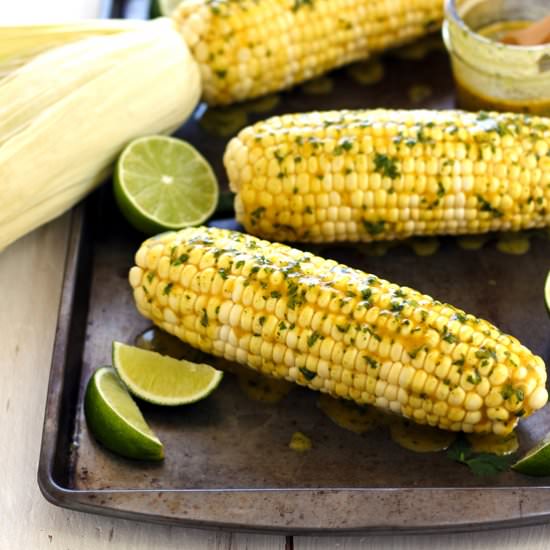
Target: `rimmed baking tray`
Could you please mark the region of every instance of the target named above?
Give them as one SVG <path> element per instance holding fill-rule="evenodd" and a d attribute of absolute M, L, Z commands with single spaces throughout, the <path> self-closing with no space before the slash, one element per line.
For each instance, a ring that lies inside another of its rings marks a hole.
<path fill-rule="evenodd" d="M 121 517 L 182 525 L 288 533 L 335 533 L 456 531 L 529 524 L 545 521 L 550 517 L 550 478 L 529 478 L 510 471 L 491 478 L 479 478 L 441 453 L 417 454 L 398 447 L 383 430 L 357 435 L 335 426 L 316 406 L 317 394 L 297 387 L 275 405 L 247 399 L 234 375 L 226 375 L 220 388 L 205 400 L 194 405 L 169 410 L 141 404 L 146 417 L 166 446 L 166 459 L 162 464 L 140 463 L 116 457 L 96 443 L 87 430 L 82 407 L 83 390 L 94 368 L 109 362 L 112 339 L 131 342 L 150 324 L 135 311 L 126 275 L 142 237 L 127 227 L 116 211 L 109 183 L 73 211 L 62 295 L 47 397 L 38 481 L 45 498 L 62 507 Z M 542 232 L 530 235 L 530 250 L 523 256 L 507 255 L 496 248 L 494 238 L 478 250 L 464 250 L 455 238 L 440 239 L 437 252 L 418 257 L 410 246 L 399 245 L 380 256 L 368 246 L 322 246 L 313 251 L 420 290 L 490 320 L 517 337 L 548 362 L 550 358 L 550 326 L 542 299 L 543 277 L 550 267 L 550 241 Z M 323 81 L 230 111 L 206 111 L 203 105 L 177 134 L 195 144 L 213 164 L 223 186 L 227 185 L 221 165 L 222 152 L 234 121 L 250 122 L 274 113 L 322 109 L 378 106 L 446 108 L 453 104 L 453 89 L 446 56 L 431 37 L 426 47 L 436 50 L 421 58 L 422 47 L 406 51 L 405 57 L 385 56 L 380 64 L 386 75 L 377 83 L 381 68 L 356 68 L 363 79 L 348 69 L 337 71 Z M 522 422 L 519 434 L 522 451 L 547 432 L 550 422 L 550 408 Z M 310 435 L 314 445 L 308 453 L 297 453 L 287 446 L 295 430 Z M 114 4 L 116 14 L 146 8 L 144 1 Z M 213 221 L 227 227 L 237 227 L 232 219 Z"/>

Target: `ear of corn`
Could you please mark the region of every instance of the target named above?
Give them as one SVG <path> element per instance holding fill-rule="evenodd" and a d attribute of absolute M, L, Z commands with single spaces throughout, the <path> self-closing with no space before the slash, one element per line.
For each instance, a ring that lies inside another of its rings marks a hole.
<path fill-rule="evenodd" d="M 0 237 L 0 250 L 24 234 L 64 212 L 104 180 L 116 157 L 128 142 L 143 135 L 170 132 L 177 128 L 195 108 L 200 96 L 200 77 L 198 69 L 185 44 L 168 19 L 142 24 L 141 30 L 85 39 L 53 49 L 39 55 L 0 81 Z"/>
<path fill-rule="evenodd" d="M 399 45 L 438 27 L 443 15 L 443 0 L 437 0 L 187 0 L 179 5 L 173 15 L 200 66 L 204 84 L 204 97 L 209 104 L 224 104 L 247 99 L 286 88 L 352 61 L 366 58 L 374 52 Z"/>
<path fill-rule="evenodd" d="M 224 159 L 232 190 L 236 192 L 236 217 L 250 233 L 274 240 L 327 242 L 334 241 L 366 241 L 403 238 L 414 235 L 483 233 L 498 230 L 517 230 L 550 225 L 550 119 L 513 114 L 471 113 L 456 111 L 407 111 L 376 110 L 314 113 L 275 117 L 244 129 L 228 145 Z"/>
<path fill-rule="evenodd" d="M 199 349 L 248 366 L 264 374 L 286 379 L 310 388 L 405 415 L 416 422 L 455 431 L 509 433 L 521 418 L 542 407 L 547 401 L 545 364 L 512 337 L 505 335 L 489 323 L 411 289 L 398 286 L 362 272 L 280 244 L 272 244 L 241 233 L 212 228 L 191 228 L 146 240 L 135 255 L 136 264 L 128 274 L 138 310 L 163 329 Z"/>

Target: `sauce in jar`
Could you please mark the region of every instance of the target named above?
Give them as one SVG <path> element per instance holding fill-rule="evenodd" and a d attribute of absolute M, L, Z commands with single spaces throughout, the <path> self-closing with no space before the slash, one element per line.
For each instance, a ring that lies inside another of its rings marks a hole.
<path fill-rule="evenodd" d="M 498 99 L 484 96 L 477 91 L 470 90 L 469 87 L 457 78 L 455 83 L 456 89 L 457 105 L 464 110 L 473 111 L 477 111 L 481 110 L 486 111 L 516 112 L 544 116 L 550 116 L 550 99 L 516 101 L 509 99 Z"/>
<path fill-rule="evenodd" d="M 548 15 L 550 11 L 548 0 L 502 0 L 498 2 L 491 0 L 446 0 L 446 17 L 443 32 L 445 43 L 450 54 L 457 91 L 457 106 L 471 111 L 486 110 L 521 112 L 528 114 L 550 116 L 550 44 L 531 46 L 518 46 L 505 43 L 501 40 L 511 31 L 519 30 Z"/>
<path fill-rule="evenodd" d="M 457 103 L 464 109 L 474 111 L 478 110 L 512 112 L 519 112 L 536 115 L 546 115 L 550 114 L 550 98 L 515 101 L 511 99 L 498 99 L 482 95 L 479 91 L 472 90 L 455 75 L 456 79 L 456 83 Z M 509 32 L 526 28 L 532 24 L 532 21 L 521 20 L 523 21 L 508 21 L 493 23 L 477 30 L 477 33 L 491 40 L 498 42 Z"/>

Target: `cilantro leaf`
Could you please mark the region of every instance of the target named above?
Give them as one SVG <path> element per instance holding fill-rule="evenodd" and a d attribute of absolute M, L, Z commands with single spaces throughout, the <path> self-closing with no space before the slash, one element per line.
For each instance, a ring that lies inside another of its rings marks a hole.
<path fill-rule="evenodd" d="M 450 459 L 465 465 L 471 470 L 474 475 L 481 476 L 491 476 L 507 470 L 514 461 L 513 456 L 501 456 L 489 453 L 474 453 L 471 448 L 468 441 L 462 437 L 457 439 L 447 451 L 447 455 Z"/>
<path fill-rule="evenodd" d="M 310 370 L 304 367 L 300 367 L 299 370 L 303 375 L 306 380 L 310 381 L 314 379 L 317 375 L 316 372 Z"/>
<path fill-rule="evenodd" d="M 469 444 L 465 438 L 459 437 L 455 441 L 449 448 L 447 451 L 447 456 L 452 460 L 462 463 L 466 463 L 467 459 L 471 456 L 472 452 Z"/>
<path fill-rule="evenodd" d="M 502 456 L 486 453 L 481 453 L 466 461 L 466 463 L 475 475 L 482 476 L 491 476 L 507 470 L 513 461 L 513 459 L 509 456 Z"/>

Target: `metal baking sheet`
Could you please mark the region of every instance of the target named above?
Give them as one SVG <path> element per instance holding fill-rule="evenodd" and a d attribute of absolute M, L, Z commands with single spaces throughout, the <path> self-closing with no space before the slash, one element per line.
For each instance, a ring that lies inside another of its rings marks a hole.
<path fill-rule="evenodd" d="M 45 497 L 59 506 L 121 517 L 184 525 L 291 533 L 335 533 L 455 531 L 538 523 L 550 519 L 550 479 L 525 477 L 510 471 L 491 478 L 479 478 L 441 453 L 417 454 L 398 447 L 384 430 L 358 435 L 335 426 L 316 406 L 316 393 L 297 387 L 276 405 L 247 399 L 234 376 L 227 373 L 219 389 L 201 403 L 169 410 L 140 403 L 148 421 L 166 445 L 166 458 L 161 464 L 137 462 L 117 457 L 97 444 L 87 430 L 81 399 L 88 379 L 97 366 L 109 363 L 112 339 L 129 342 L 151 325 L 135 311 L 126 275 L 142 237 L 130 229 L 115 211 L 109 182 L 73 211 L 70 240 L 47 399 L 38 480 Z M 307 249 L 426 293 L 488 319 L 515 336 L 549 362 L 550 352 L 549 323 L 542 299 L 543 278 L 550 266 L 550 241 L 542 232 L 530 235 L 530 251 L 520 257 L 499 252 L 494 237 L 479 250 L 463 250 L 453 238 L 440 239 L 438 251 L 432 255 L 418 257 L 409 246 L 399 245 L 380 256 L 364 245 L 316 246 Z M 444 108 L 453 105 L 453 90 L 447 58 L 433 37 L 429 39 L 427 48 L 435 50 L 421 58 L 422 46 L 407 52 L 408 59 L 387 54 L 380 63 L 385 75 L 378 83 L 360 84 L 348 68 L 337 71 L 315 86 L 303 87 L 229 111 L 208 112 L 203 105 L 177 135 L 194 143 L 213 164 L 223 187 L 227 185 L 220 160 L 228 137 L 212 125 L 240 120 L 249 123 L 275 113 L 321 109 L 385 106 Z M 519 434 L 522 452 L 547 432 L 550 421 L 549 407 L 521 423 Z M 293 452 L 287 445 L 294 431 L 302 431 L 312 437 L 313 447 L 308 453 Z M 233 219 L 212 222 L 225 227 L 237 227 Z M 115 5 L 121 15 L 125 5 Z"/>

